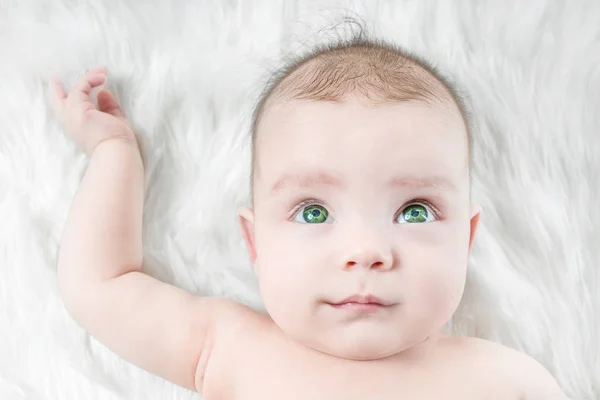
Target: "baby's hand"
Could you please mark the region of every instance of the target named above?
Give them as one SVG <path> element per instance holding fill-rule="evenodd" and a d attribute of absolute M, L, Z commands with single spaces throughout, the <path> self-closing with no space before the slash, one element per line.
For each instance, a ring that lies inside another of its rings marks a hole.
<path fill-rule="evenodd" d="M 116 98 L 108 91 L 103 89 L 97 93 L 98 108 L 91 100 L 90 93 L 93 88 L 102 85 L 105 81 L 108 72 L 106 67 L 98 67 L 88 71 L 74 86 L 71 91 L 67 94 L 61 83 L 55 76 L 51 76 L 49 88 L 52 106 L 68 136 L 89 156 L 100 143 L 107 140 L 122 140 L 137 145 L 137 141 L 131 126 L 124 116 Z"/>

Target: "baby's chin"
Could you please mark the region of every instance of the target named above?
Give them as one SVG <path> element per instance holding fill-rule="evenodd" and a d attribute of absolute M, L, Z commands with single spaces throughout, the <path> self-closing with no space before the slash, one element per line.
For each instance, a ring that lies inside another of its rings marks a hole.
<path fill-rule="evenodd" d="M 374 345 L 372 344 L 344 347 L 336 345 L 319 344 L 314 350 L 318 351 L 327 355 L 339 358 L 356 361 L 370 361 L 383 359 L 392 357 L 403 351 L 395 348 L 383 348 L 380 344 Z"/>
<path fill-rule="evenodd" d="M 336 335 L 329 335 L 325 333 L 314 333 L 309 337 L 295 337 L 296 341 L 307 347 L 324 354 L 335 357 L 349 360 L 360 361 L 370 361 L 383 359 L 403 354 L 407 355 L 423 345 L 428 339 L 428 335 L 422 335 L 418 337 L 405 337 L 399 332 L 382 334 L 376 330 L 371 331 L 363 330 L 359 332 L 340 332 Z"/>

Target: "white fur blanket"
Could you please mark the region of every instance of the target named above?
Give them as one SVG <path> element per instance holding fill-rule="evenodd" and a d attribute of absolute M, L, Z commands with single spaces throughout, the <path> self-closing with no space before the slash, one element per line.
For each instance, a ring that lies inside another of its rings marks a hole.
<path fill-rule="evenodd" d="M 428 57 L 470 91 L 480 126 L 475 138 L 474 200 L 485 207 L 472 258 L 464 301 L 448 329 L 455 333 L 484 337 L 524 351 L 545 365 L 573 400 L 600 400 L 600 5 L 596 0 L 512 1 L 302 1 L 298 0 L 212 1 L 149 1 L 1 0 L 0 5 L 0 289 L 0 399 L 188 399 L 200 397 L 164 381 L 120 360 L 76 325 L 67 314 L 58 295 L 55 274 L 58 244 L 70 204 L 86 166 L 86 158 L 64 137 L 45 99 L 49 74 L 55 71 L 68 87 L 88 68 L 105 63 L 110 69 L 108 87 L 116 90 L 125 110 L 140 135 L 147 166 L 147 189 L 144 224 L 145 268 L 150 274 L 199 294 L 228 296 L 260 309 L 257 287 L 235 220 L 236 208 L 248 200 L 249 150 L 247 136 L 250 112 L 263 80 L 280 55 L 320 37 L 315 32 L 333 22 L 344 9 L 352 9 L 365 20 L 372 32 Z"/>

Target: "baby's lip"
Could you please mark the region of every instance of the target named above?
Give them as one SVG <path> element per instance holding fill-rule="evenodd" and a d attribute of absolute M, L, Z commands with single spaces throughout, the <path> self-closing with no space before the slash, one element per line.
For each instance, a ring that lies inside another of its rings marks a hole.
<path fill-rule="evenodd" d="M 387 302 L 375 296 L 370 294 L 364 295 L 355 294 L 346 298 L 339 302 L 331 303 L 333 305 L 340 305 L 350 303 L 369 304 L 383 306 L 390 306 L 396 303 Z"/>

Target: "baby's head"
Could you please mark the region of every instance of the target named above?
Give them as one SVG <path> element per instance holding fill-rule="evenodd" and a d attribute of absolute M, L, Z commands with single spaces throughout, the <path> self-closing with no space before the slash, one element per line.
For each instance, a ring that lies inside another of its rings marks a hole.
<path fill-rule="evenodd" d="M 276 324 L 292 339 L 313 349 L 339 357 L 360 360 L 383 358 L 427 342 L 429 337 L 438 333 L 455 312 L 463 293 L 469 255 L 479 218 L 479 207 L 470 203 L 470 136 L 467 113 L 454 88 L 429 65 L 392 45 L 359 37 L 335 46 L 322 47 L 283 70 L 262 96 L 253 123 L 253 208 L 239 211 L 242 230 L 256 271 L 265 307 Z M 339 304 L 352 295 L 377 297 L 384 306 Z"/>

